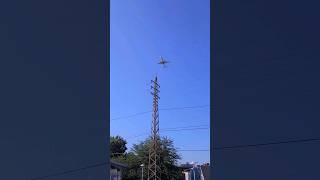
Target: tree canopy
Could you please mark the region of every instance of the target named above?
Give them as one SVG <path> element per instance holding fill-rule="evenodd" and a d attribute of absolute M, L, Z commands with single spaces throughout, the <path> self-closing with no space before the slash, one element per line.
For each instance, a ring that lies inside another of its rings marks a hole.
<path fill-rule="evenodd" d="M 148 138 L 143 141 L 133 145 L 132 149 L 128 152 L 121 155 L 115 156 L 111 156 L 112 160 L 128 165 L 128 169 L 124 171 L 123 175 L 123 179 L 126 180 L 141 179 L 141 169 L 140 165 L 144 163 L 144 177 L 147 177 L 148 158 L 149 154 L 149 148 L 151 144 L 151 140 L 152 139 Z M 177 161 L 182 158 L 178 153 L 176 148 L 174 146 L 172 140 L 166 137 L 162 137 L 159 141 L 160 149 L 159 148 L 160 157 L 159 164 L 161 164 L 161 179 L 166 180 L 174 180 L 181 179 L 182 175 L 177 166 Z M 122 137 L 121 139 L 125 141 Z"/>
<path fill-rule="evenodd" d="M 178 169 L 176 165 L 177 165 L 177 161 L 181 158 L 173 144 L 172 140 L 166 137 L 162 137 L 159 142 L 160 147 L 159 151 L 160 157 L 159 164 L 161 165 L 160 167 L 162 171 L 161 174 L 161 179 L 168 180 L 173 180 L 177 179 L 181 176 L 181 172 Z M 151 139 L 149 138 L 144 141 L 133 145 L 132 152 L 136 154 L 141 160 L 142 164 L 148 165 L 148 160 L 149 150 L 151 143 Z"/>
<path fill-rule="evenodd" d="M 127 149 L 126 144 L 127 144 L 126 140 L 119 136 L 111 136 L 110 139 L 110 152 L 112 157 L 116 157 L 121 155 L 121 154 L 125 153 Z"/>

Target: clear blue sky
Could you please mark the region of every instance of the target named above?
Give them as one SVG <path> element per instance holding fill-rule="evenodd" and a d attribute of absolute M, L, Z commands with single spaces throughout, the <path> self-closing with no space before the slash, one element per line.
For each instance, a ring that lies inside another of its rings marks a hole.
<path fill-rule="evenodd" d="M 111 119 L 151 110 L 152 106 L 152 97 L 150 93 L 150 81 L 157 73 L 160 85 L 160 95 L 159 108 L 163 108 L 206 105 L 210 105 L 210 13 L 209 0 L 198 1 L 194 0 L 185 1 L 181 0 L 156 0 L 152 1 L 146 0 L 111 0 L 111 43 L 111 80 L 111 103 Z M 166 128 L 203 125 L 210 125 L 210 112 L 208 108 L 173 111 L 160 111 L 160 129 Z M 134 144 L 142 140 L 147 136 L 129 138 L 142 133 L 149 133 L 151 125 L 151 113 L 130 118 L 111 121 L 111 135 L 120 135 L 127 139 L 129 148 Z M 162 136 L 167 136 L 174 140 L 175 146 L 182 149 L 209 149 L 210 145 L 209 128 L 200 130 L 171 132 L 160 132 Z M 210 152 L 179 152 L 182 156 L 182 162 L 210 162 Z M 157 63 L 160 55 L 171 62 L 166 69 L 160 67 Z"/>

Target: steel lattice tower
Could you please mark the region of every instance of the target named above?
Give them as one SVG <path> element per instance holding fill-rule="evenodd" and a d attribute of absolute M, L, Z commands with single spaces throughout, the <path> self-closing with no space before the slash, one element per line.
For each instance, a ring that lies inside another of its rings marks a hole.
<path fill-rule="evenodd" d="M 159 94 L 160 90 L 159 92 L 160 85 L 159 87 L 157 77 L 156 75 L 155 80 L 151 80 L 152 84 L 151 88 L 152 90 L 151 94 L 153 95 L 153 111 L 152 118 L 151 139 L 151 145 L 149 150 L 149 154 L 148 175 L 148 180 L 161 180 L 160 175 L 161 171 L 159 163 L 160 156 L 159 153 L 159 142 L 160 138 L 159 133 L 159 120 L 158 103 L 159 98 L 160 100 Z"/>

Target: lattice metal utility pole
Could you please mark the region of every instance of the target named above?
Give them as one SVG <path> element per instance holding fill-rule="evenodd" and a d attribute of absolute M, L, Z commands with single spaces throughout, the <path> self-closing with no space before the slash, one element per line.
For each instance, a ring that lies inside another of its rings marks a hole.
<path fill-rule="evenodd" d="M 151 146 L 149 150 L 149 154 L 148 173 L 148 180 L 161 180 L 161 174 L 160 176 L 161 171 L 159 161 L 160 157 L 159 150 L 159 142 L 160 138 L 159 133 L 159 121 L 158 102 L 159 98 L 160 100 L 159 94 L 159 90 L 160 86 L 158 84 L 157 76 L 154 78 L 156 79 L 151 81 L 153 85 L 152 84 L 151 89 L 154 90 L 150 93 L 153 95 L 153 111 L 152 118 L 151 139 Z"/>

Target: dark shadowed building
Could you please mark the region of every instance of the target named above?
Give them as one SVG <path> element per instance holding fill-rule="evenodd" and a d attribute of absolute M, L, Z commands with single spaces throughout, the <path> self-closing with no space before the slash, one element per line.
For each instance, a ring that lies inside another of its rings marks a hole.
<path fill-rule="evenodd" d="M 123 169 L 127 168 L 128 166 L 124 164 L 112 161 L 110 161 L 110 180 L 122 180 L 122 175 Z"/>

